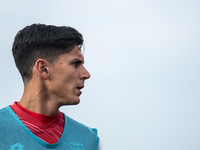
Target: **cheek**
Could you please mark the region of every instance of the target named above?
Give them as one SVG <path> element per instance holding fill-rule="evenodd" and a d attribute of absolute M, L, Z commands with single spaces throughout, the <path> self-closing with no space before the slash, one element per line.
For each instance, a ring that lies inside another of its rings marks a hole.
<path fill-rule="evenodd" d="M 70 89 L 74 87 L 76 83 L 75 80 L 76 82 L 75 77 L 75 76 L 68 74 L 64 77 L 61 77 L 63 78 L 59 81 L 61 86 L 66 89 Z"/>
<path fill-rule="evenodd" d="M 69 65 L 68 68 L 63 68 L 61 69 L 56 71 L 56 74 L 52 77 L 52 81 L 55 83 L 53 85 L 55 86 L 54 89 L 56 88 L 58 92 L 59 90 L 63 91 L 63 90 L 67 92 L 68 91 L 73 89 L 74 87 L 75 89 L 78 83 L 79 85 L 78 80 L 78 71 L 73 68 L 69 68 L 71 67 Z"/>

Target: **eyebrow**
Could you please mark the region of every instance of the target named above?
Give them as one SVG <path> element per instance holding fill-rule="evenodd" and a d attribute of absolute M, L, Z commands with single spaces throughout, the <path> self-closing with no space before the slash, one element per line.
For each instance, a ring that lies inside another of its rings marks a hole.
<path fill-rule="evenodd" d="M 84 62 L 85 64 L 84 59 L 79 58 L 75 58 L 70 61 L 72 62 L 76 62 L 76 61 L 80 62 L 84 64 Z"/>

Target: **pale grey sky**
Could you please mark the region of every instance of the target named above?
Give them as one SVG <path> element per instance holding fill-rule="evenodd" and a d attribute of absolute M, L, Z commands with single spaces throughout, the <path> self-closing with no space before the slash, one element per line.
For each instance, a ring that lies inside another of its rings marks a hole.
<path fill-rule="evenodd" d="M 0 79 L 0 89 L 1 93 L 0 98 L 0 109 L 11 104 L 15 101 L 19 101 L 23 92 L 23 86 L 21 78 L 16 68 L 12 57 L 11 48 L 14 37 L 18 31 L 27 25 L 34 23 L 39 23 L 71 26 L 75 28 L 83 34 L 85 42 L 85 65 L 91 74 L 91 78 L 87 81 L 81 97 L 81 103 L 76 106 L 65 106 L 60 109 L 71 117 L 91 127 L 96 127 L 99 133 L 101 150 L 199 150 L 200 146 L 200 108 L 200 91 L 200 29 L 200 1 L 194 0 L 150 0 L 95 0 L 97 1 L 87 0 L 83 1 L 79 0 L 61 0 L 53 1 L 45 0 L 41 1 L 37 0 L 33 1 L 19 0 L 21 1 L 8 0 L 6 1 L 0 0 L 0 63 L 1 70 Z"/>

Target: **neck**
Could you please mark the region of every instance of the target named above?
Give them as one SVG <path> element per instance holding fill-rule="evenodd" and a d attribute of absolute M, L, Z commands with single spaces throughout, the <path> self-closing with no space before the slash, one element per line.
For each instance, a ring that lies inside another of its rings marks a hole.
<path fill-rule="evenodd" d="M 55 100 L 50 97 L 44 85 L 39 84 L 34 81 L 29 81 L 31 82 L 25 85 L 25 86 L 23 95 L 19 103 L 20 103 L 21 106 L 33 112 L 40 114 L 51 116 L 57 114 L 59 108 L 58 104 L 55 103 Z"/>

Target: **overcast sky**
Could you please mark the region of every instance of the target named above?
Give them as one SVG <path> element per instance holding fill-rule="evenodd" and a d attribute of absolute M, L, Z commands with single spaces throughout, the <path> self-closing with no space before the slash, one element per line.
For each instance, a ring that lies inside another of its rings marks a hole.
<path fill-rule="evenodd" d="M 18 31 L 28 25 L 35 23 L 42 23 L 46 24 L 72 26 L 82 33 L 85 41 L 85 65 L 92 77 L 88 80 L 81 96 L 81 103 L 76 106 L 65 106 L 60 109 L 71 117 L 88 126 L 97 128 L 99 133 L 101 150 L 199 150 L 200 146 L 200 61 L 200 0 L 95 0 L 59 0 L 55 1 L 47 0 L 37 0 L 33 1 L 21 0 L 17 1 L 13 0 L 0 0 L 0 66 L 1 70 L 0 79 L 0 109 L 11 104 L 15 101 L 19 101 L 23 92 L 23 85 L 22 80 L 15 66 L 12 55 L 11 50 L 14 37 Z"/>

